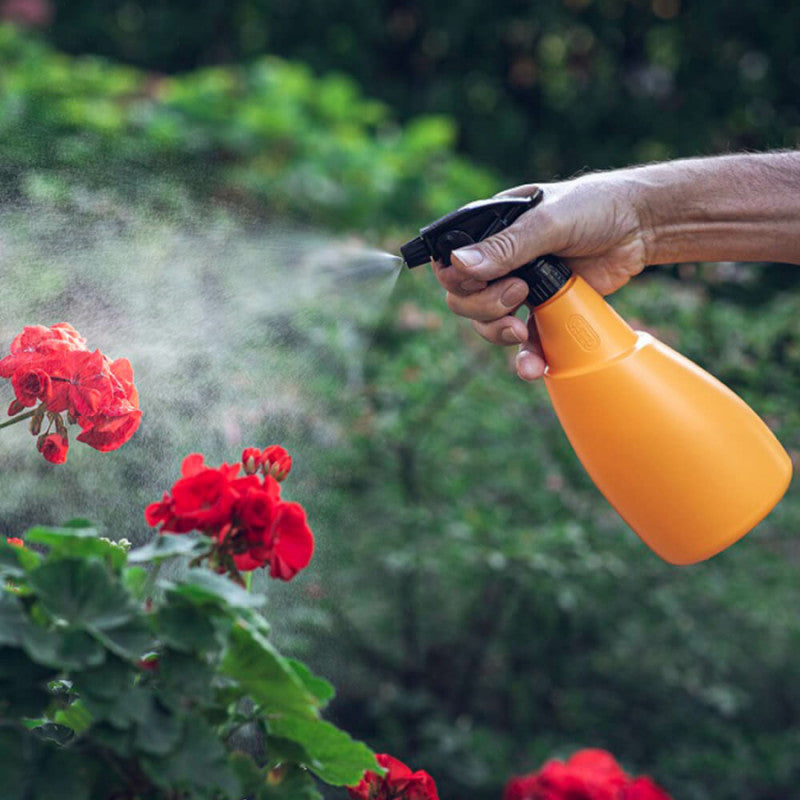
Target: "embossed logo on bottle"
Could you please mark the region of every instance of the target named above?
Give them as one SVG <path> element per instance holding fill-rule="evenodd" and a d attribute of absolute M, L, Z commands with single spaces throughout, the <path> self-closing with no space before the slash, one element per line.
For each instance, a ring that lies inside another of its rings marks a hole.
<path fill-rule="evenodd" d="M 567 321 L 566 326 L 569 333 L 582 349 L 589 351 L 596 349 L 600 344 L 600 337 L 584 317 L 578 314 L 572 314 Z"/>

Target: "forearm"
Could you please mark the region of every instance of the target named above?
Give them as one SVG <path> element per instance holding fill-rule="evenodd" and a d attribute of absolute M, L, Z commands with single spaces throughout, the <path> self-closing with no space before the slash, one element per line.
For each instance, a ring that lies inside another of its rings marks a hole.
<path fill-rule="evenodd" d="M 734 155 L 684 160 L 632 168 L 626 176 L 643 226 L 647 264 L 658 264 L 694 261 L 772 261 L 800 264 L 800 151 L 775 153 Z"/>

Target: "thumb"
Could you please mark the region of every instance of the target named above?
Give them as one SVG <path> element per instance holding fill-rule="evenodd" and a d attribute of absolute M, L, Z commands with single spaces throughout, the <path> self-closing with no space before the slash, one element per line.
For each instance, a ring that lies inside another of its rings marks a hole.
<path fill-rule="evenodd" d="M 483 281 L 493 280 L 502 276 L 542 255 L 552 252 L 559 240 L 558 232 L 550 212 L 543 202 L 522 214 L 508 227 L 481 241 L 453 251 L 451 255 L 452 262 L 464 276 Z M 515 192 L 534 187 L 520 187 L 507 193 Z"/>

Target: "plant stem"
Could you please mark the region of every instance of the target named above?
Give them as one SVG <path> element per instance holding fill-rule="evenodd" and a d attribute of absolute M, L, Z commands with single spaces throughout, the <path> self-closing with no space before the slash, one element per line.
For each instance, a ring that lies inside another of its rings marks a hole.
<path fill-rule="evenodd" d="M 20 422 L 31 417 L 36 413 L 36 408 L 29 411 L 18 415 L 7 421 L 0 423 L 0 429 L 7 427 L 18 422 Z"/>
<path fill-rule="evenodd" d="M 244 585 L 247 591 L 251 592 L 252 583 L 253 577 L 253 573 L 254 572 L 250 571 L 244 574 Z"/>

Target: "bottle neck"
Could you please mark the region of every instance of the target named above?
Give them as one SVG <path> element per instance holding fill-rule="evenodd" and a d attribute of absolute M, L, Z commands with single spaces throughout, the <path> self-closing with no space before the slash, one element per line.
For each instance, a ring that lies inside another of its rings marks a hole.
<path fill-rule="evenodd" d="M 629 351 L 636 345 L 637 334 L 611 307 L 606 301 L 579 276 L 573 275 L 557 293 L 544 302 L 534 307 L 534 318 L 548 367 L 548 374 L 553 376 L 569 371 L 592 369 Z"/>

